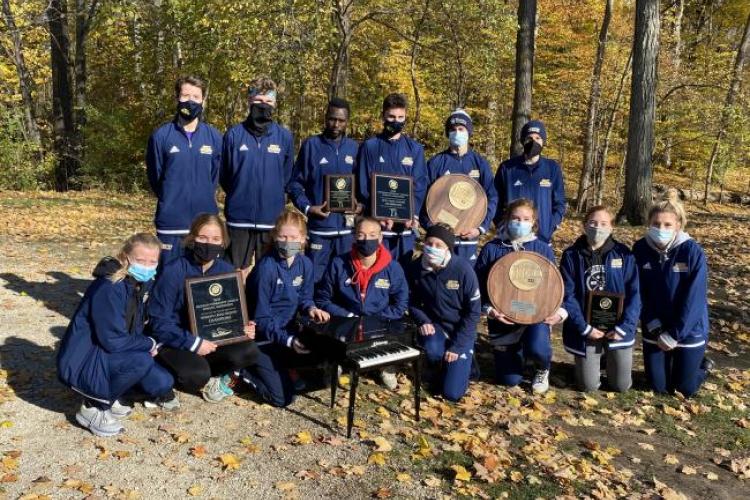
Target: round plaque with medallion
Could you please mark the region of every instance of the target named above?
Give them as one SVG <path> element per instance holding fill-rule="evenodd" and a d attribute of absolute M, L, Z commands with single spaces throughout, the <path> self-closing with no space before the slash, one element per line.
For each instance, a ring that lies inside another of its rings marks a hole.
<path fill-rule="evenodd" d="M 525 325 L 538 323 L 555 313 L 562 303 L 564 291 L 562 278 L 559 271 L 555 265 L 537 253 L 525 251 L 517 251 L 506 255 L 493 264 L 488 277 L 487 288 L 490 301 L 494 308 L 516 323 Z"/>
<path fill-rule="evenodd" d="M 457 235 L 479 227 L 486 216 L 488 201 L 483 188 L 477 181 L 467 175 L 457 174 L 447 174 L 439 178 L 433 183 L 428 192 L 425 203 L 427 214 L 433 224 L 442 222 L 452 227 Z"/>

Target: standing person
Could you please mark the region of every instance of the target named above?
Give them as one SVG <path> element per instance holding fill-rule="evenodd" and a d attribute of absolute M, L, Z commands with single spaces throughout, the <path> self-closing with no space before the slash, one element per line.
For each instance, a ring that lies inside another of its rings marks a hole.
<path fill-rule="evenodd" d="M 507 386 L 516 386 L 522 381 L 523 371 L 526 360 L 531 360 L 535 367 L 532 389 L 535 394 L 544 394 L 549 388 L 549 373 L 552 357 L 552 349 L 550 340 L 551 326 L 567 319 L 567 312 L 563 307 L 542 322 L 530 325 L 519 325 L 513 322 L 503 314 L 493 308 L 489 300 L 487 284 L 489 273 L 494 263 L 511 252 L 524 250 L 537 253 L 554 264 L 555 258 L 551 247 L 537 238 L 538 219 L 533 201 L 523 198 L 514 201 L 509 206 L 497 237 L 483 247 L 476 264 L 484 310 L 488 317 L 488 332 L 494 351 L 496 380 L 499 384 Z"/>
<path fill-rule="evenodd" d="M 641 323 L 643 335 L 644 364 L 648 383 L 655 392 L 663 393 L 678 391 L 688 398 L 697 392 L 713 365 L 712 361 L 704 356 L 708 339 L 709 325 L 707 302 L 707 282 L 708 266 L 702 247 L 683 230 L 688 219 L 680 202 L 675 199 L 663 201 L 654 205 L 649 212 L 647 235 L 634 244 L 633 251 L 638 267 L 642 300 Z"/>
<path fill-rule="evenodd" d="M 419 342 L 425 350 L 427 360 L 437 371 L 439 391 L 449 401 L 459 401 L 468 389 L 478 325 L 481 313 L 481 300 L 478 280 L 471 264 L 461 257 L 452 253 L 455 243 L 455 237 L 451 227 L 439 222 L 427 229 L 422 258 L 412 262 L 407 272 L 410 286 L 410 314 L 419 329 Z"/>
<path fill-rule="evenodd" d="M 286 201 L 285 192 L 292 173 L 294 150 L 293 136 L 289 130 L 272 120 L 277 101 L 277 86 L 271 78 L 261 77 L 251 83 L 249 90 L 249 114 L 245 121 L 230 128 L 225 135 L 220 179 L 220 183 L 226 194 L 225 214 L 230 237 L 229 258 L 234 266 L 241 269 L 246 276 L 252 263 L 259 259 L 265 246 L 270 242 L 270 232 L 277 218 L 284 209 Z"/>
<path fill-rule="evenodd" d="M 175 94 L 177 111 L 174 119 L 158 128 L 149 139 L 146 154 L 147 175 L 151 187 L 158 200 L 154 221 L 157 234 L 162 243 L 162 250 L 160 258 L 160 268 L 170 261 L 184 254 L 181 241 L 188 233 L 191 222 L 200 213 L 216 214 L 218 210 L 215 196 L 218 183 L 222 149 L 222 135 L 212 126 L 201 121 L 206 84 L 194 75 L 178 79 L 175 85 Z"/>
<path fill-rule="evenodd" d="M 408 306 L 409 291 L 402 267 L 393 258 L 383 243 L 384 238 L 380 222 L 370 217 L 360 217 L 356 223 L 355 230 L 355 241 L 350 253 L 339 256 L 334 259 L 316 290 L 315 301 L 320 308 L 334 316 L 348 317 L 361 316 L 375 316 L 387 320 L 399 320 L 403 318 Z M 393 391 L 397 386 L 396 372 L 389 366 L 380 372 L 382 383 Z"/>
<path fill-rule="evenodd" d="M 516 199 L 523 198 L 532 200 L 538 214 L 538 239 L 546 243 L 551 243 L 553 234 L 562 221 L 566 211 L 566 202 L 562 169 L 554 160 L 541 156 L 542 149 L 547 144 L 547 133 L 543 123 L 533 119 L 524 125 L 521 132 L 521 141 L 524 147 L 524 153 L 503 162 L 498 169 L 495 176 L 495 186 L 499 197 L 494 220 L 496 226 L 502 223 L 509 204 Z"/>
<path fill-rule="evenodd" d="M 188 307 L 185 295 L 185 280 L 189 278 L 215 275 L 236 271 L 231 265 L 221 258 L 229 242 L 226 227 L 217 215 L 203 214 L 195 218 L 185 239 L 186 255 L 167 264 L 152 291 L 148 309 L 152 334 L 160 344 L 157 360 L 173 373 L 178 384 L 187 392 L 200 392 L 206 401 L 216 403 L 234 394 L 229 385 L 230 373 L 254 364 L 259 353 L 254 342 L 244 342 L 220 346 L 210 340 L 191 334 Z M 180 407 L 177 397 L 157 399 L 154 403 L 168 410 Z M 255 338 L 255 325 L 250 321 L 245 328 L 245 334 L 250 340 Z"/>
<path fill-rule="evenodd" d="M 260 354 L 256 363 L 242 372 L 243 378 L 265 401 L 274 406 L 285 407 L 293 401 L 295 392 L 289 369 L 292 365 L 306 364 L 298 357 L 309 354 L 308 348 L 296 337 L 298 312 L 317 322 L 327 322 L 330 316 L 316 307 L 313 298 L 314 276 L 312 262 L 303 254 L 307 233 L 306 224 L 303 216 L 297 212 L 289 210 L 284 212 L 277 220 L 271 234 L 271 242 L 248 278 L 249 306 L 258 328 Z"/>
<path fill-rule="evenodd" d="M 358 143 L 345 135 L 350 113 L 348 101 L 334 97 L 328 104 L 325 117 L 325 127 L 323 133 L 310 137 L 304 141 L 298 154 L 289 191 L 293 204 L 308 217 L 309 243 L 305 254 L 313 261 L 315 283 L 319 282 L 333 258 L 351 250 L 353 225 L 353 215 L 331 212 L 325 201 L 325 176 L 339 174 L 355 174 Z"/>
<path fill-rule="evenodd" d="M 63 337 L 57 357 L 58 376 L 62 382 L 83 396 L 83 402 L 76 415 L 77 422 L 97 436 L 108 437 L 124 431 L 121 421 L 131 413 L 133 409 L 117 401 L 131 388 L 138 387 L 150 398 L 172 395 L 173 378 L 166 370 L 154 362 L 157 342 L 144 334 L 146 300 L 152 285 L 159 257 L 161 242 L 149 233 L 139 233 L 126 240 L 116 258 L 103 260 L 94 272 L 95 280 L 86 291 Z"/>
<path fill-rule="evenodd" d="M 445 122 L 445 134 L 449 141 L 449 148 L 433 157 L 427 162 L 428 182 L 427 191 L 440 176 L 451 174 L 462 174 L 467 175 L 482 185 L 486 194 L 488 202 L 486 216 L 481 225 L 459 235 L 453 253 L 474 263 L 477 257 L 478 241 L 480 235 L 488 231 L 497 207 L 498 195 L 494 185 L 493 175 L 487 160 L 469 146 L 469 140 L 473 133 L 473 123 L 471 118 L 465 110 L 458 108 L 452 112 Z M 422 225 L 428 227 L 431 223 L 423 207 L 421 221 Z"/>
<path fill-rule="evenodd" d="M 408 176 L 413 178 L 414 216 L 413 220 L 402 223 L 395 223 L 390 219 L 380 221 L 383 231 L 383 243 L 393 258 L 404 264 L 411 260 L 415 242 L 415 231 L 418 226 L 418 218 L 425 198 L 427 183 L 427 172 L 425 164 L 423 146 L 402 132 L 406 124 L 407 98 L 402 94 L 390 94 L 383 100 L 382 111 L 383 129 L 381 133 L 365 141 L 359 149 L 357 177 L 360 199 L 368 213 L 371 207 L 370 202 L 371 175 L 375 173 Z"/>
<path fill-rule="evenodd" d="M 607 207 L 602 205 L 590 208 L 584 218 L 583 234 L 563 253 L 560 268 L 564 283 L 565 293 L 563 306 L 570 316 L 563 326 L 563 338 L 565 350 L 574 355 L 576 379 L 580 390 L 588 392 L 597 390 L 600 385 L 601 357 L 606 356 L 607 381 L 610 388 L 618 392 L 628 391 L 632 384 L 632 361 L 636 330 L 641 306 L 637 265 L 628 247 L 612 238 L 613 224 L 613 215 Z M 603 292 L 623 294 L 623 310 L 618 324 L 610 331 L 601 331 L 587 322 L 586 313 L 588 298 L 591 292 Z"/>

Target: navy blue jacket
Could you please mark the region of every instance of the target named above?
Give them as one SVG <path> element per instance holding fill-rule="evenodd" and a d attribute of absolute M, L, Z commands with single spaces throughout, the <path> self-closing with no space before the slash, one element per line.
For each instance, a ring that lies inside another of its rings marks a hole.
<path fill-rule="evenodd" d="M 460 257 L 453 255 L 445 268 L 435 271 L 425 269 L 422 262 L 423 258 L 412 261 L 407 272 L 409 279 L 411 293 L 410 298 L 410 314 L 417 325 L 432 324 L 436 330 L 436 335 L 446 335 L 450 340 L 447 349 L 460 355 L 473 350 L 481 313 L 481 302 L 478 279 L 471 264 Z"/>
<path fill-rule="evenodd" d="M 293 323 L 297 313 L 305 314 L 314 307 L 313 296 L 314 278 L 312 261 L 302 254 L 296 255 L 291 266 L 274 250 L 262 257 L 248 278 L 249 312 L 254 316 L 260 340 L 267 340 L 290 347 L 294 337 Z"/>
<path fill-rule="evenodd" d="M 495 262 L 511 252 L 515 251 L 512 243 L 506 239 L 496 238 L 484 245 L 475 264 L 475 268 L 479 281 L 483 312 L 488 312 L 491 306 L 487 289 L 487 283 L 490 270 Z M 551 262 L 555 264 L 555 256 L 549 245 L 533 236 L 529 236 L 523 243 L 518 244 L 519 249 L 536 253 L 544 257 Z M 523 330 L 517 325 L 508 325 L 496 320 L 488 319 L 488 331 L 491 338 L 495 337 L 501 338 L 507 335 L 516 334 Z"/>
<path fill-rule="evenodd" d="M 361 202 L 365 205 L 365 212 L 369 214 L 371 208 L 370 199 L 371 175 L 375 173 L 408 176 L 413 177 L 414 214 L 418 216 L 422 208 L 427 188 L 427 171 L 425 163 L 423 146 L 416 141 L 402 134 L 397 141 L 389 140 L 382 135 L 378 135 L 367 140 L 360 146 L 358 158 L 358 188 Z"/>
<path fill-rule="evenodd" d="M 700 245 L 684 233 L 679 233 L 675 244 L 664 254 L 653 249 L 644 238 L 634 243 L 633 252 L 638 266 L 641 296 L 643 304 L 640 317 L 645 342 L 655 343 L 659 331 L 666 332 L 677 341 L 679 347 L 696 347 L 704 345 L 708 341 L 709 325 L 707 297 L 708 268 L 706 258 Z"/>
<path fill-rule="evenodd" d="M 487 196 L 488 203 L 486 216 L 479 229 L 482 234 L 488 231 L 498 203 L 498 195 L 495 187 L 493 174 L 489 165 L 485 158 L 471 148 L 465 155 L 459 156 L 448 149 L 434 156 L 427 162 L 428 180 L 428 190 L 437 179 L 444 175 L 453 174 L 462 174 L 467 175 L 482 185 Z M 423 208 L 420 220 L 422 227 L 428 227 L 432 224 Z"/>
<path fill-rule="evenodd" d="M 215 214 L 218 212 L 215 195 L 218 182 L 222 151 L 222 135 L 211 125 L 200 122 L 190 140 L 184 130 L 175 120 L 163 125 L 154 131 L 149 139 L 146 154 L 147 176 L 152 189 L 158 200 L 154 222 L 157 230 L 187 232 L 194 218 L 201 213 Z"/>
<path fill-rule="evenodd" d="M 58 378 L 65 384 L 86 396 L 109 404 L 111 395 L 109 383 L 110 377 L 108 356 L 115 353 L 120 354 L 131 352 L 149 352 L 156 346 L 156 342 L 151 338 L 143 334 L 148 290 L 154 282 L 150 282 L 140 285 L 148 288 L 137 305 L 136 314 L 130 332 L 126 323 L 128 303 L 136 293 L 135 284 L 128 278 L 113 284 L 108 277 L 99 277 L 87 289 L 66 331 L 60 346 L 57 357 Z"/>
<path fill-rule="evenodd" d="M 499 197 L 494 221 L 497 228 L 502 224 L 504 211 L 510 203 L 519 198 L 527 198 L 534 202 L 538 215 L 538 237 L 546 243 L 550 242 L 553 234 L 561 222 L 566 212 L 566 203 L 562 171 L 559 165 L 553 160 L 541 157 L 535 165 L 525 165 L 524 156 L 520 155 L 507 160 L 501 164 L 496 173 L 495 180 L 495 186 Z"/>
<path fill-rule="evenodd" d="M 588 293 L 593 290 L 625 294 L 621 321 L 615 327 L 615 331 L 623 338 L 618 341 L 608 341 L 608 348 L 613 349 L 628 348 L 634 346 L 636 330 L 641 308 L 637 265 L 633 256 L 627 246 L 615 241 L 612 248 L 601 256 L 601 265 L 588 268 L 585 253 L 589 247 L 586 236 L 582 236 L 570 247 L 563 252 L 560 268 L 565 290 L 563 306 L 568 313 L 568 317 L 563 325 L 563 340 L 565 349 L 572 354 L 586 357 L 586 338 L 593 328 L 586 320 Z"/>
<path fill-rule="evenodd" d="M 283 210 L 286 202 L 285 191 L 292 175 L 294 147 L 291 131 L 273 122 L 264 136 L 258 137 L 248 132 L 244 123 L 234 126 L 228 130 L 224 137 L 220 183 L 226 194 L 225 214 L 228 226 L 268 230 L 273 228 L 276 220 Z"/>
<path fill-rule="evenodd" d="M 325 200 L 325 176 L 336 174 L 356 174 L 356 162 L 359 145 L 356 141 L 346 137 L 342 138 L 338 143 L 319 134 L 311 137 L 304 141 L 298 154 L 288 191 L 295 207 L 307 215 L 310 206 L 322 204 Z M 328 217 L 323 219 L 313 216 L 308 217 L 308 230 L 313 233 L 325 235 L 334 235 L 340 232 L 351 233 L 351 228 L 346 227 L 344 214 L 331 212 Z"/>
<path fill-rule="evenodd" d="M 156 338 L 158 342 L 172 348 L 197 352 L 203 339 L 192 334 L 190 330 L 190 323 L 185 295 L 185 279 L 194 277 L 209 276 L 236 271 L 229 263 L 220 259 L 215 260 L 210 268 L 204 274 L 201 264 L 197 263 L 190 254 L 174 260 L 165 266 L 152 291 L 148 307 L 152 335 Z"/>
<path fill-rule="evenodd" d="M 334 258 L 316 290 L 315 301 L 318 307 L 335 316 L 375 316 L 392 320 L 402 318 L 408 307 L 409 290 L 402 267 L 393 259 L 387 267 L 372 276 L 368 284 L 364 303 L 362 302 L 358 284 L 352 284 L 354 269 L 351 252 Z"/>

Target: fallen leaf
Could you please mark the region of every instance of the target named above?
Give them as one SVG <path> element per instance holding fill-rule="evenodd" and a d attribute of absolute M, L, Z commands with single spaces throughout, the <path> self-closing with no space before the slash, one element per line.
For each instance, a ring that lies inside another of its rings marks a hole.
<path fill-rule="evenodd" d="M 655 450 L 654 446 L 648 443 L 644 443 L 638 442 L 640 443 L 637 443 L 639 447 L 645 450 L 649 451 L 653 451 Z"/>
<path fill-rule="evenodd" d="M 440 479 L 434 476 L 427 476 L 427 477 L 423 479 L 423 484 L 431 488 L 438 488 L 441 486 L 442 482 Z"/>
<path fill-rule="evenodd" d="M 711 481 L 715 481 L 719 479 L 719 476 L 715 473 L 711 472 L 707 472 L 705 475 L 706 479 L 710 480 Z"/>
<path fill-rule="evenodd" d="M 687 465 L 684 465 L 680 468 L 680 472 L 686 475 L 694 475 L 698 472 L 697 471 L 696 469 L 692 467 Z"/>
<path fill-rule="evenodd" d="M 275 488 L 281 491 L 288 491 L 295 490 L 297 487 L 296 483 L 289 481 L 280 481 L 275 483 Z"/>
<path fill-rule="evenodd" d="M 386 461 L 384 453 L 376 452 L 370 455 L 367 460 L 368 465 L 369 464 L 380 465 L 385 465 Z"/>
<path fill-rule="evenodd" d="M 375 452 L 388 452 L 392 450 L 392 446 L 388 440 L 383 437 L 374 437 L 373 441 L 376 445 Z"/>
<path fill-rule="evenodd" d="M 200 496 L 204 491 L 204 487 L 199 484 L 194 484 L 187 489 L 188 494 L 191 496 Z"/>
<path fill-rule="evenodd" d="M 465 482 L 470 481 L 472 476 L 470 471 L 467 470 L 464 466 L 458 465 L 454 465 L 450 467 L 455 473 L 454 481 Z"/>
<path fill-rule="evenodd" d="M 396 480 L 399 482 L 411 482 L 412 478 L 411 477 L 408 473 L 398 473 L 396 476 Z"/>
<path fill-rule="evenodd" d="M 679 463 L 679 460 L 675 455 L 671 454 L 666 454 L 664 457 L 664 462 L 671 465 L 675 465 Z"/>
<path fill-rule="evenodd" d="M 392 495 L 392 491 L 388 488 L 384 487 L 380 487 L 373 493 L 373 497 L 376 498 L 381 499 L 390 498 Z"/>
<path fill-rule="evenodd" d="M 225 470 L 234 470 L 240 467 L 241 462 L 234 454 L 228 453 L 226 454 L 221 454 L 218 458 L 222 465 Z"/>
<path fill-rule="evenodd" d="M 201 446 L 200 444 L 195 446 L 190 449 L 190 454 L 196 458 L 200 458 L 204 457 L 207 452 L 206 448 L 202 445 Z"/>
<path fill-rule="evenodd" d="M 301 445 L 307 445 L 313 443 L 313 437 L 309 431 L 299 431 L 296 435 L 293 441 L 294 444 Z"/>

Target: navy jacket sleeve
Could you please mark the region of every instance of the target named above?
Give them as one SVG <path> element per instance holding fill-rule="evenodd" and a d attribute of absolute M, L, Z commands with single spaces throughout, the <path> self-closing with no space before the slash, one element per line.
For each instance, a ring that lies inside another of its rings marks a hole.
<path fill-rule="evenodd" d="M 424 150 L 422 146 L 417 143 L 417 152 L 412 169 L 414 181 L 414 212 L 417 216 L 421 212 L 426 195 L 428 184 L 428 175 L 424 157 Z"/>
<path fill-rule="evenodd" d="M 450 347 L 450 351 L 458 354 L 467 353 L 473 349 L 476 339 L 477 326 L 479 322 L 481 313 L 481 299 L 478 280 L 475 272 L 466 272 L 462 285 L 463 294 L 462 301 L 462 310 L 461 319 L 457 326 L 455 334 L 455 339 L 453 343 Z"/>
<path fill-rule="evenodd" d="M 369 191 L 370 185 L 370 178 L 372 158 L 369 153 L 368 141 L 363 142 L 358 151 L 357 166 L 357 186 L 359 194 L 359 201 L 365 205 L 365 214 L 369 213 L 369 207 L 370 195 Z"/>
<path fill-rule="evenodd" d="M 310 261 L 308 260 L 304 263 L 303 280 L 299 294 L 299 309 L 302 313 L 307 314 L 309 310 L 315 307 L 315 303 L 313 299 L 314 289 L 314 276 L 313 267 Z"/>
<path fill-rule="evenodd" d="M 220 133 L 216 130 L 212 128 L 212 133 L 214 140 L 214 145 L 213 150 L 214 152 L 212 160 L 212 173 L 211 178 L 215 190 L 218 185 L 222 163 L 223 151 L 223 139 Z"/>
<path fill-rule="evenodd" d="M 177 349 L 195 351 L 199 348 L 202 341 L 199 337 L 195 336 L 189 331 L 182 328 L 180 320 L 182 303 L 178 298 L 184 295 L 181 289 L 184 285 L 181 280 L 166 274 L 157 281 L 152 290 L 148 303 L 148 310 L 152 332 L 157 341 L 169 347 Z"/>
<path fill-rule="evenodd" d="M 381 316 L 386 319 L 401 319 L 407 310 L 409 297 L 409 289 L 404 274 L 403 270 L 397 262 L 393 262 L 391 272 L 391 285 L 389 291 L 389 305 L 381 312 Z"/>
<path fill-rule="evenodd" d="M 286 191 L 290 182 L 292 177 L 294 160 L 294 153 L 295 151 L 293 134 L 289 131 L 287 131 L 286 136 L 287 143 L 285 148 L 284 173 L 284 185 Z"/>
<path fill-rule="evenodd" d="M 411 263 L 406 275 L 410 287 L 409 306 L 409 313 L 417 326 L 433 323 L 423 310 L 425 299 L 421 288 L 418 284 L 421 270 L 421 258 Z"/>
<path fill-rule="evenodd" d="M 491 169 L 487 161 L 483 157 L 479 156 L 480 182 L 486 193 L 488 203 L 486 216 L 480 227 L 480 232 L 484 234 L 489 230 L 498 205 L 498 193 L 496 189 Z"/>
<path fill-rule="evenodd" d="M 639 290 L 639 280 L 637 266 L 635 259 L 631 253 L 624 256 L 624 265 L 625 273 L 624 278 L 625 294 L 622 318 L 619 324 L 615 327 L 620 335 L 629 339 L 634 337 L 641 310 L 641 302 Z"/>
<path fill-rule="evenodd" d="M 668 332 L 673 338 L 680 342 L 689 337 L 704 314 L 707 300 L 707 284 L 708 274 L 707 263 L 704 251 L 695 243 L 690 256 L 689 276 L 687 280 L 687 293 L 681 298 L 680 306 L 675 318 L 675 322 L 671 327 Z"/>
<path fill-rule="evenodd" d="M 487 281 L 490 269 L 493 262 L 491 261 L 492 257 L 490 253 L 490 249 L 486 244 L 480 252 L 480 253 L 475 265 L 475 269 L 479 283 L 479 287 L 481 298 L 481 307 L 484 312 L 488 311 L 491 305 L 488 295 L 487 286 Z"/>
<path fill-rule="evenodd" d="M 562 221 L 566 211 L 567 205 L 565 195 L 565 188 L 561 167 L 555 163 L 555 174 L 552 181 L 553 185 L 552 214 L 552 223 L 553 229 L 558 227 Z"/>
<path fill-rule="evenodd" d="M 323 278 L 318 284 L 315 291 L 315 302 L 318 307 L 326 311 L 332 315 L 345 317 L 350 316 L 350 312 L 334 303 L 334 298 L 336 294 L 336 288 L 338 285 L 338 272 L 339 268 L 335 259 L 325 272 Z"/>
<path fill-rule="evenodd" d="M 156 132 L 149 137 L 146 153 L 146 159 L 147 175 L 150 186 L 155 195 L 159 196 L 162 171 L 160 147 L 156 138 Z"/>
<path fill-rule="evenodd" d="M 118 286 L 114 284 L 105 284 L 96 291 L 91 300 L 91 311 L 95 336 L 100 346 L 109 353 L 118 353 L 131 351 L 146 352 L 150 351 L 156 344 L 151 338 L 138 334 L 130 334 L 127 330 L 125 316 L 128 301 L 124 286 Z"/>
<path fill-rule="evenodd" d="M 566 321 L 572 324 L 577 332 L 583 336 L 588 336 L 592 328 L 588 323 L 585 318 L 583 307 L 580 300 L 586 300 L 586 297 L 579 298 L 576 293 L 577 268 L 573 251 L 565 251 L 562 256 L 560 267 L 560 271 L 563 279 L 564 289 L 564 293 L 563 308 L 567 311 L 568 315 Z"/>
<path fill-rule="evenodd" d="M 499 228 L 502 222 L 503 213 L 508 203 L 507 194 L 505 174 L 505 167 L 503 163 L 497 169 L 494 180 L 494 185 L 498 195 L 496 208 L 493 219 L 495 226 Z"/>
<path fill-rule="evenodd" d="M 292 202 L 296 208 L 306 214 L 308 208 L 311 204 L 306 194 L 305 190 L 308 180 L 308 174 L 307 169 L 309 150 L 309 141 L 304 141 L 296 159 L 292 176 L 288 189 L 289 194 Z"/>
<path fill-rule="evenodd" d="M 275 276 L 271 276 L 262 266 L 256 266 L 250 276 L 251 289 L 256 291 L 257 299 L 254 318 L 258 330 L 269 340 L 282 345 L 288 346 L 290 336 L 284 325 L 279 324 L 270 306 L 273 293 L 276 282 Z"/>
<path fill-rule="evenodd" d="M 219 181 L 220 184 L 225 193 L 229 193 L 232 185 L 232 179 L 233 175 L 232 170 L 232 147 L 233 143 L 232 136 L 232 130 L 231 128 L 224 134 L 222 145 L 222 151 L 220 168 Z"/>

